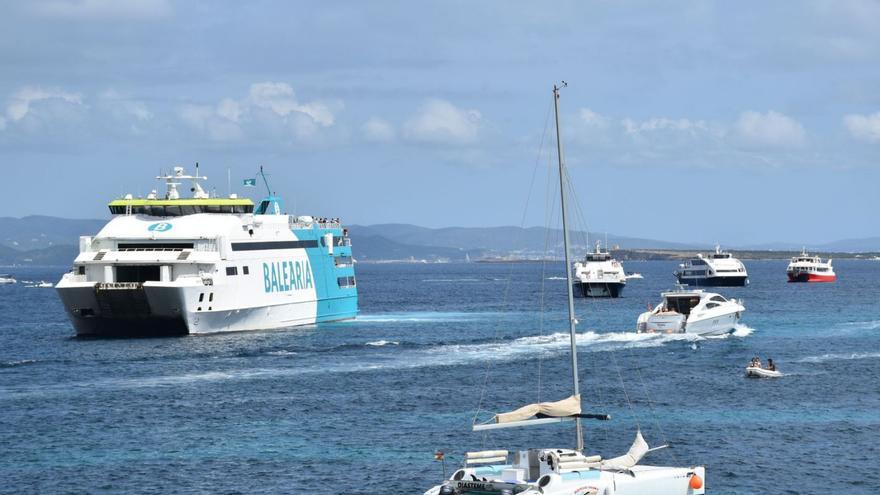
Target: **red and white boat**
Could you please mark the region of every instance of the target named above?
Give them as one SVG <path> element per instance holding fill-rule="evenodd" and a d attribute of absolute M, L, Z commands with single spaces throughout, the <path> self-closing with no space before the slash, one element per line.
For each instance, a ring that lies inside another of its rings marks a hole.
<path fill-rule="evenodd" d="M 787 268 L 788 282 L 833 282 L 837 279 L 832 266 L 832 260 L 828 258 L 827 262 L 823 262 L 820 257 L 807 254 L 804 248 L 801 254 L 792 258 Z"/>

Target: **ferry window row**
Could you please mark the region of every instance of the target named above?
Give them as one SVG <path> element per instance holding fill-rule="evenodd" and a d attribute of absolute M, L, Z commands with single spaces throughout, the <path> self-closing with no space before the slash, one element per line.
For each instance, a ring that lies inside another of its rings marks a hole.
<path fill-rule="evenodd" d="M 228 266 L 230 267 L 226 267 L 226 275 L 229 276 L 234 276 L 238 275 L 238 267 L 234 266 Z M 242 274 L 244 275 L 248 275 L 249 273 L 249 267 L 247 266 L 242 266 Z"/>
<path fill-rule="evenodd" d="M 139 205 L 130 207 L 130 214 L 139 214 L 163 217 L 172 217 L 190 215 L 200 213 L 230 213 L 241 214 L 253 212 L 253 205 L 246 205 L 170 205 L 166 206 L 158 205 Z M 110 209 L 113 215 L 129 213 L 127 205 L 112 205 Z"/>
<path fill-rule="evenodd" d="M 338 277 L 337 281 L 340 288 L 355 287 L 356 284 L 354 276 L 349 276 L 347 277 Z"/>
<path fill-rule="evenodd" d="M 337 256 L 335 259 L 335 265 L 338 267 L 346 266 L 350 266 L 353 264 L 353 260 L 351 256 Z"/>

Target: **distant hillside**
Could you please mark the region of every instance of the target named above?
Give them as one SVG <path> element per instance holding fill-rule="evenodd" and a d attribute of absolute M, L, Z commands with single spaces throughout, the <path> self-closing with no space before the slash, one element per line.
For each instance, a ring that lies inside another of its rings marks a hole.
<path fill-rule="evenodd" d="M 434 229 L 405 224 L 380 224 L 371 226 L 352 225 L 350 229 L 352 237 L 363 236 L 381 236 L 398 243 L 420 246 L 435 246 L 455 248 L 466 250 L 482 250 L 502 253 L 527 251 L 538 253 L 545 251 L 548 237 L 552 242 L 548 248 L 553 249 L 561 246 L 562 238 L 561 230 L 538 227 L 523 228 L 510 226 L 476 228 L 472 227 L 451 227 Z M 680 243 L 608 234 L 608 242 L 610 246 L 618 245 L 623 248 L 633 249 L 644 248 L 673 249 L 707 249 L 712 246 L 689 243 Z M 584 250 L 589 239 L 591 244 L 597 240 L 605 240 L 605 233 L 571 232 L 573 244 Z"/>
<path fill-rule="evenodd" d="M 77 245 L 80 235 L 95 235 L 108 220 L 94 219 L 69 219 L 37 215 L 20 218 L 0 217 L 0 245 L 22 250 L 40 249 L 56 245 Z"/>
<path fill-rule="evenodd" d="M 380 224 L 367 226 L 351 225 L 350 230 L 356 258 L 363 261 L 418 259 L 432 260 L 437 259 L 464 260 L 467 255 L 473 260 L 484 258 L 542 258 L 546 256 L 555 257 L 561 254 L 562 235 L 559 230 L 540 227 L 519 228 L 510 226 L 476 228 L 468 227 L 427 228 L 406 224 Z M 98 219 L 68 219 L 45 216 L 30 216 L 19 219 L 6 217 L 0 218 L 0 264 L 69 264 L 76 254 L 79 236 L 96 234 L 108 220 Z M 608 234 L 609 246 L 632 251 L 676 251 L 680 252 L 707 251 L 712 246 L 696 243 L 680 243 Z M 806 245 L 810 252 L 880 252 L 880 236 L 860 239 L 848 239 L 820 245 Z M 749 251 L 793 251 L 801 249 L 801 244 L 779 242 L 760 245 L 724 246 L 738 253 Z M 572 232 L 576 256 L 588 249 L 587 240 L 605 239 L 605 233 Z M 645 252 L 633 256 L 645 257 Z M 649 256 L 668 256 L 654 253 Z"/>

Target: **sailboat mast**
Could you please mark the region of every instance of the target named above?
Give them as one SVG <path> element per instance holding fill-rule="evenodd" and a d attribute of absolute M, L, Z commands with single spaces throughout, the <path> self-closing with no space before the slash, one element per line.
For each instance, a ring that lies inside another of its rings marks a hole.
<path fill-rule="evenodd" d="M 576 333 L 576 320 L 574 312 L 573 283 L 570 259 L 569 238 L 567 219 L 566 199 L 567 191 L 564 157 L 560 126 L 559 107 L 559 90 L 568 85 L 563 80 L 560 87 L 554 85 L 553 91 L 557 142 L 557 148 L 559 171 L 561 202 L 562 227 L 563 231 L 565 267 L 567 284 L 568 306 L 571 353 L 571 360 L 574 396 L 579 394 L 579 380 L 577 360 Z M 579 452 L 583 451 L 583 436 L 580 418 L 576 418 L 575 424 L 576 430 L 576 450 Z"/>

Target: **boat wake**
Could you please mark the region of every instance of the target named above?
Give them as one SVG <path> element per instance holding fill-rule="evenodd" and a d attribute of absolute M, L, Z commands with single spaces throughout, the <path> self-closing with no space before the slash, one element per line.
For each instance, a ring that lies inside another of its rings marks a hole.
<path fill-rule="evenodd" d="M 21 360 L 9 361 L 4 361 L 0 362 L 0 368 L 9 368 L 26 365 L 36 363 L 36 360 L 26 359 Z"/>
<path fill-rule="evenodd" d="M 848 322 L 841 323 L 835 326 L 837 328 L 849 330 L 876 330 L 880 329 L 880 320 L 868 320 L 864 321 L 860 321 Z"/>
<path fill-rule="evenodd" d="M 876 352 L 872 353 L 831 353 L 815 356 L 810 356 L 794 361 L 796 363 L 811 363 L 815 364 L 828 362 L 832 361 L 849 360 L 876 359 L 880 359 L 880 352 Z"/>
<path fill-rule="evenodd" d="M 633 273 L 625 276 L 626 279 L 642 279 L 644 278 L 641 274 L 637 273 Z"/>
<path fill-rule="evenodd" d="M 356 320 L 357 323 L 409 323 L 432 322 L 457 321 L 469 321 L 486 319 L 499 313 L 485 312 L 476 312 L 472 313 L 466 312 L 405 312 L 401 313 L 389 313 L 366 315 L 359 315 Z"/>

